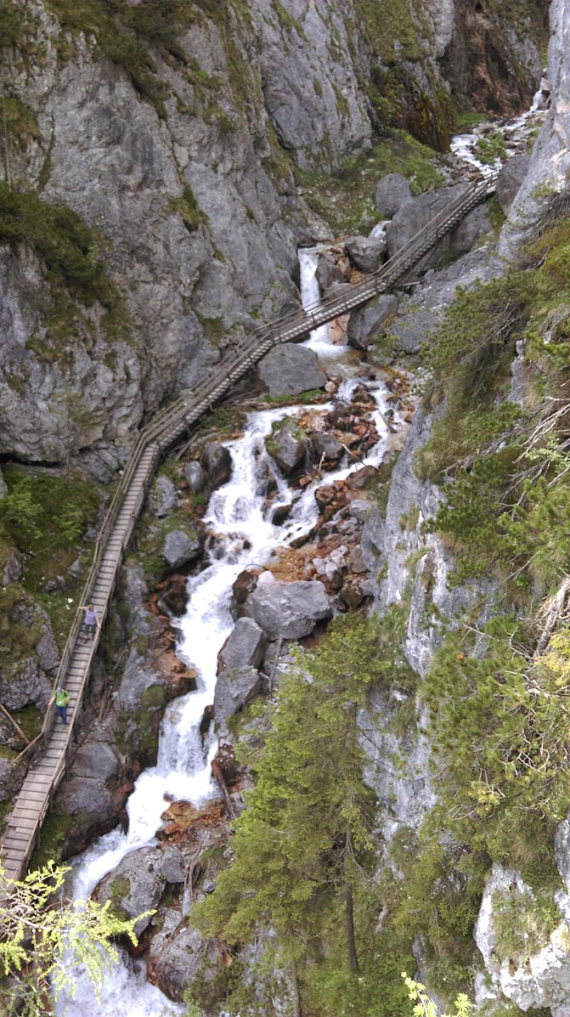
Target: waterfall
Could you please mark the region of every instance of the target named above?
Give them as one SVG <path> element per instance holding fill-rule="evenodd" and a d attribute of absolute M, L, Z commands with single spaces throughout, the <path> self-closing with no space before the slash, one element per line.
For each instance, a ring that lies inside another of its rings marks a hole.
<path fill-rule="evenodd" d="M 73 890 L 75 898 L 87 898 L 102 877 L 114 869 L 126 854 L 141 847 L 156 844 L 155 836 L 165 804 L 165 794 L 200 804 L 218 795 L 210 773 L 210 762 L 217 748 L 214 743 L 204 752 L 198 730 L 205 706 L 213 702 L 218 652 L 234 625 L 229 611 L 233 581 L 249 565 L 267 562 L 274 550 L 309 532 L 319 518 L 314 493 L 318 485 L 345 478 L 364 463 L 379 463 L 385 454 L 388 428 L 384 420 L 388 391 L 381 381 L 343 380 L 337 397 L 348 402 L 356 385 L 366 385 L 374 396 L 377 408 L 372 417 L 380 440 L 363 461 L 345 461 L 333 472 L 311 483 L 302 491 L 290 488 L 265 449 L 264 440 L 277 420 L 307 412 L 307 407 L 286 407 L 249 414 L 244 436 L 226 443 L 232 458 L 232 473 L 229 482 L 212 494 L 203 520 L 209 532 L 207 544 L 208 563 L 200 574 L 188 581 L 189 599 L 186 615 L 179 620 L 180 634 L 179 654 L 199 671 L 198 690 L 170 703 L 162 721 L 157 764 L 140 775 L 128 803 L 129 829 L 126 835 L 117 828 L 101 838 L 76 861 Z M 118 1012 L 124 1017 L 178 1017 L 184 1009 L 167 1000 L 159 990 L 145 982 L 145 965 L 124 955 L 122 963 L 108 972 L 101 1000 L 93 999 L 93 988 L 84 972 L 73 972 L 77 980 L 77 999 L 62 998 L 57 1008 L 61 1017 L 115 1017 Z M 278 506 L 293 503 L 286 523 L 277 527 L 271 520 Z M 266 498 L 268 475 L 277 489 L 270 504 Z M 321 404 L 313 409 L 323 415 L 330 411 L 331 404 Z"/>
<path fill-rule="evenodd" d="M 458 134 L 451 139 L 450 146 L 451 151 L 457 158 L 475 169 L 484 177 L 490 177 L 501 168 L 502 158 L 498 157 L 491 163 L 483 163 L 477 154 L 477 147 L 480 140 L 486 137 L 492 138 L 494 134 L 502 134 L 505 145 L 505 154 L 507 158 L 516 153 L 521 147 L 525 148 L 536 125 L 542 122 L 545 109 L 545 96 L 548 86 L 543 77 L 539 89 L 535 94 L 531 107 L 516 118 L 499 126 L 486 123 L 479 125 L 470 133 Z M 493 132 L 489 131 L 492 126 Z"/>
<path fill-rule="evenodd" d="M 320 289 L 317 273 L 319 257 L 319 251 L 326 248 L 311 248 L 299 249 L 298 253 L 300 272 L 300 290 L 302 307 L 306 310 L 313 309 L 319 306 L 321 298 Z M 329 355 L 334 354 L 335 348 L 330 342 L 330 324 L 326 323 L 311 331 L 309 339 L 304 345 L 312 349 L 320 355 Z"/>

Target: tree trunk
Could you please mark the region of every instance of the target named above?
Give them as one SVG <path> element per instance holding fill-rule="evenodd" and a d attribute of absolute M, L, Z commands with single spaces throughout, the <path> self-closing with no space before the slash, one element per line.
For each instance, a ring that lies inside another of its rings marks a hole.
<path fill-rule="evenodd" d="M 351 973 L 355 974 L 359 974 L 359 966 L 355 940 L 354 917 L 354 911 L 352 887 L 348 881 L 345 886 L 345 909 L 346 931 L 347 948 L 349 965 Z"/>
<path fill-rule="evenodd" d="M 294 1017 L 303 1017 L 303 1013 L 301 999 L 299 980 L 298 979 L 296 963 L 293 960 L 291 972 L 291 985 L 292 991 L 293 1011 Z"/>

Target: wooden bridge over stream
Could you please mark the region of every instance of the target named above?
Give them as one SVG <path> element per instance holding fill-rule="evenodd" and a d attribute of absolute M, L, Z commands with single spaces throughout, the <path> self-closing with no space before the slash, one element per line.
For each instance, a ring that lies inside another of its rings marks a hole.
<path fill-rule="evenodd" d="M 389 290 L 402 280 L 443 237 L 494 190 L 494 177 L 474 184 L 416 234 L 407 245 L 364 282 L 351 288 L 349 293 L 279 319 L 253 333 L 246 342 L 227 355 L 207 377 L 155 416 L 141 431 L 110 504 L 96 543 L 92 565 L 81 595 L 81 604 L 93 603 L 103 624 L 111 603 L 121 564 L 158 463 L 178 439 L 274 346 L 299 339 L 318 326 L 358 308 L 379 294 Z M 22 878 L 26 871 L 43 822 L 74 747 L 74 734 L 100 636 L 98 629 L 92 641 L 83 642 L 80 636 L 82 620 L 77 614 L 64 648 L 54 687 L 61 686 L 68 690 L 70 698 L 68 724 L 55 723 L 55 708 L 53 704 L 47 709 L 41 731 L 13 763 L 28 766 L 28 771 L 1 839 L 1 862 L 8 880 Z"/>

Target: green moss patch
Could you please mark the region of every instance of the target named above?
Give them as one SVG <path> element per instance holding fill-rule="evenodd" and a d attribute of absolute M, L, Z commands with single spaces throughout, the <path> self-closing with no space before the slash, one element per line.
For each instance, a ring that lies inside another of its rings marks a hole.
<path fill-rule="evenodd" d="M 295 171 L 297 181 L 302 187 L 307 201 L 312 208 L 326 219 L 338 233 L 354 232 L 355 227 L 368 228 L 378 217 L 373 201 L 374 187 L 380 177 L 390 172 L 400 172 L 409 179 L 413 193 L 419 194 L 442 183 L 435 151 L 420 143 L 404 131 L 392 131 L 388 136 L 369 151 L 347 160 L 335 173 L 330 175 L 317 171 Z"/>
<path fill-rule="evenodd" d="M 2 98 L 0 113 L 3 119 L 5 128 L 9 135 L 21 149 L 25 148 L 30 140 L 37 140 L 41 137 L 35 113 L 16 98 Z M 3 31 L 0 23 L 0 36 Z"/>
<path fill-rule="evenodd" d="M 4 182 L 0 182 L 0 241 L 13 246 L 24 243 L 33 250 L 44 263 L 50 278 L 65 286 L 73 296 L 89 307 L 97 300 L 108 309 L 116 307 L 119 301 L 116 289 L 106 273 L 104 263 L 103 237 L 84 223 L 76 213 L 66 207 L 47 203 L 31 192 L 23 192 L 12 189 Z"/>

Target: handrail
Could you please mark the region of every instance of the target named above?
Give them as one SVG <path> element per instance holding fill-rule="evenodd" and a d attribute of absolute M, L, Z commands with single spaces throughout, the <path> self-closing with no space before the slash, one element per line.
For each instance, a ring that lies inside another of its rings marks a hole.
<path fill-rule="evenodd" d="M 96 539 L 91 566 L 80 595 L 80 604 L 90 603 L 102 557 L 144 452 L 152 445 L 156 444 L 156 453 L 146 472 L 145 489 L 150 485 L 156 463 L 187 427 L 209 408 L 251 366 L 274 346 L 305 334 L 313 328 L 359 306 L 396 283 L 447 233 L 474 207 L 488 195 L 494 186 L 495 176 L 473 183 L 445 209 L 432 219 L 413 236 L 407 244 L 366 280 L 352 287 L 350 294 L 332 297 L 304 309 L 300 308 L 256 329 L 245 342 L 231 351 L 212 378 L 203 379 L 168 406 L 158 412 L 140 431 L 122 475 L 117 485 Z M 77 612 L 66 640 L 53 688 L 63 684 L 83 621 Z M 47 709 L 40 733 L 13 760 L 14 765 L 34 752 L 44 741 L 54 722 L 55 712 L 53 704 Z"/>

